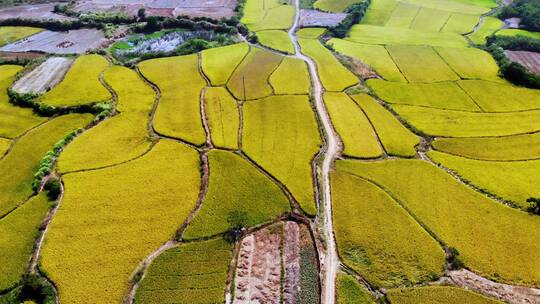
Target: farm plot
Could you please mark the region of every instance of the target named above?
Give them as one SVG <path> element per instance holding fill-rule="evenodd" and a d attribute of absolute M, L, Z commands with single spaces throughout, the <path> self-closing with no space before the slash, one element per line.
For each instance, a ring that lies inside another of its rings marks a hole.
<path fill-rule="evenodd" d="M 370 5 L 368 8 L 364 17 L 361 21 L 362 24 L 373 25 L 384 26 L 392 14 L 393 11 L 398 4 L 398 0 L 372 0 Z"/>
<path fill-rule="evenodd" d="M 195 298 L 197 303 L 223 303 L 225 299 L 225 290 L 228 274 L 228 269 L 232 255 L 232 245 L 223 239 L 219 239 L 181 244 L 166 251 L 157 257 L 150 266 L 137 291 L 134 303 L 194 303 Z"/>
<path fill-rule="evenodd" d="M 482 111 L 470 97 L 456 82 L 451 82 L 429 83 L 428 84 L 418 83 L 413 84 L 389 82 L 376 79 L 371 79 L 367 81 L 368 86 L 374 90 L 378 97 L 387 102 L 393 104 L 398 104 L 419 106 L 443 109 L 470 111 Z"/>
<path fill-rule="evenodd" d="M 341 64 L 334 56 L 331 51 L 326 48 L 316 39 L 299 38 L 298 41 L 304 54 L 312 58 L 316 63 L 319 76 L 324 87 L 328 91 L 342 91 L 347 88 L 356 85 L 358 82 L 358 78 Z"/>
<path fill-rule="evenodd" d="M 402 0 L 404 2 L 424 7 L 429 8 L 452 12 L 459 13 L 467 13 L 479 15 L 486 13 L 490 10 L 489 9 L 497 6 L 496 2 L 492 0 L 483 0 L 479 1 L 475 0 L 464 0 L 452 1 L 430 0 Z"/>
<path fill-rule="evenodd" d="M 15 82 L 11 89 L 18 93 L 34 93 L 41 94 L 49 90 L 61 81 L 73 62 L 71 59 L 60 57 L 51 57 Z"/>
<path fill-rule="evenodd" d="M 337 26 L 347 15 L 346 13 L 328 13 L 317 10 L 309 9 L 301 9 L 300 12 L 299 21 L 299 25 L 302 27 L 318 26 L 329 27 Z"/>
<path fill-rule="evenodd" d="M 328 92 L 324 94 L 324 100 L 332 122 L 344 145 L 344 154 L 354 157 L 361 158 L 376 158 L 382 155 L 383 151 L 378 141 L 377 135 L 370 122 L 362 110 L 347 94 L 343 93 Z"/>
<path fill-rule="evenodd" d="M 478 29 L 473 33 L 468 35 L 472 42 L 476 44 L 486 44 L 486 37 L 492 34 L 501 28 L 505 23 L 499 19 L 495 17 L 487 16 L 483 20 Z"/>
<path fill-rule="evenodd" d="M 297 37 L 301 38 L 316 39 L 318 38 L 326 32 L 326 29 L 322 28 L 301 28 L 303 29 L 299 29 L 296 33 Z"/>
<path fill-rule="evenodd" d="M 291 5 L 283 4 L 283 1 L 277 0 L 266 0 L 262 1 L 256 0 L 247 0 L 244 9 L 244 15 L 241 21 L 244 24 L 252 31 L 271 30 L 284 30 L 288 29 L 292 26 L 295 13 L 295 8 Z"/>
<path fill-rule="evenodd" d="M 530 205 L 525 201 L 531 197 L 540 197 L 540 190 L 538 186 L 540 183 L 540 160 L 516 161 L 509 162 L 499 161 L 487 161 L 470 159 L 439 152 L 435 151 L 431 151 L 427 154 L 433 161 L 442 165 L 456 172 L 465 179 L 477 186 L 503 198 L 514 202 L 524 210 Z"/>
<path fill-rule="evenodd" d="M 391 304 L 413 304 L 417 303 L 430 304 L 452 304 L 457 303 L 480 304 L 492 304 L 503 303 L 496 300 L 485 297 L 467 290 L 448 286 L 431 286 L 429 287 L 420 287 L 405 289 L 395 289 L 387 291 L 387 296 Z"/>
<path fill-rule="evenodd" d="M 289 95 L 300 94 L 309 94 L 310 90 L 310 76 L 308 72 L 306 64 L 301 60 L 289 57 L 285 57 L 279 66 L 270 77 L 269 81 L 274 90 L 275 94 L 280 95 L 291 94 Z"/>
<path fill-rule="evenodd" d="M 167 140 L 160 140 L 148 154 L 134 161 L 105 169 L 64 175 L 65 193 L 62 203 L 50 225 L 42 250 L 41 265 L 58 288 L 60 301 L 68 303 L 87 303 L 89 294 L 94 303 L 120 303 L 127 290 L 129 281 L 133 271 L 141 260 L 153 252 L 172 237 L 194 207 L 200 189 L 199 157 L 197 152 L 182 144 Z"/>
<path fill-rule="evenodd" d="M 283 57 L 268 51 L 252 47 L 250 52 L 237 68 L 227 83 L 227 87 L 237 100 L 242 100 L 259 99 L 273 94 L 273 90 L 268 82 L 268 78 L 277 68 L 283 59 Z"/>
<path fill-rule="evenodd" d="M 413 106 L 401 105 L 393 105 L 392 108 L 401 116 L 413 126 L 420 131 L 432 136 L 455 137 L 503 136 L 535 132 L 540 131 L 540 121 L 537 119 L 540 114 L 540 110 L 535 110 L 519 112 L 489 113 L 481 113 L 434 109 Z"/>
<path fill-rule="evenodd" d="M 69 17 L 62 15 L 53 13 L 55 3 L 34 3 L 27 5 L 20 5 L 2 8 L 0 8 L 0 20 L 15 18 L 26 19 L 31 19 L 46 20 L 51 19 L 64 21 L 65 20 L 75 20 L 75 18 Z"/>
<path fill-rule="evenodd" d="M 9 98 L 7 92 L 8 89 L 12 83 L 15 75 L 22 70 L 22 66 L 12 65 L 1 65 L 0 68 L 0 137 L 3 137 L 11 139 L 20 136 L 25 131 L 46 121 L 46 118 L 35 115 L 31 109 L 23 108 L 15 106 L 9 103 Z"/>
<path fill-rule="evenodd" d="M 199 72 L 198 65 L 198 57 L 195 53 L 194 55 L 181 56 L 153 59 L 141 62 L 138 66 L 143 75 L 160 88 L 161 99 L 155 114 L 154 127 L 157 132 L 166 136 L 178 138 L 197 145 L 205 144 L 206 136 L 202 123 L 200 104 L 200 97 L 202 89 L 206 86 L 206 82 Z M 163 71 L 168 71 L 168 73 L 163 73 Z"/>
<path fill-rule="evenodd" d="M 496 34 L 498 36 L 524 36 L 535 39 L 540 39 L 540 33 L 538 32 L 533 32 L 525 30 L 519 29 L 512 29 L 507 28 L 497 31 Z"/>
<path fill-rule="evenodd" d="M 70 114 L 72 115 L 61 116 L 50 121 L 32 130 L 18 140 L 11 151 L 4 158 L 0 160 L 0 172 L 4 172 L 0 176 L 0 217 L 6 214 L 27 198 L 33 193 L 32 184 L 35 172 L 40 161 L 47 152 L 59 141 L 72 131 L 84 127 L 92 121 L 92 115 L 86 114 Z"/>
<path fill-rule="evenodd" d="M 437 32 L 441 30 L 446 24 L 452 13 L 448 11 L 425 7 L 421 7 L 417 14 L 415 18 L 411 23 L 410 28 L 419 31 Z"/>
<path fill-rule="evenodd" d="M 343 171 L 338 171 L 331 176 L 332 188 L 335 234 L 339 252 L 345 263 L 364 277 L 372 284 L 379 287 L 408 286 L 435 279 L 442 274 L 445 260 L 445 253 L 436 241 L 402 208 L 398 204 L 394 199 L 377 186 L 361 178 L 348 174 Z"/>
<path fill-rule="evenodd" d="M 372 98 L 369 95 L 363 94 L 352 96 L 353 100 L 361 107 L 366 114 L 374 128 L 386 152 L 390 155 L 409 157 L 413 157 L 416 153 L 415 146 L 420 143 L 420 138 L 415 135 L 405 127 L 389 112 L 380 105 Z"/>
<path fill-rule="evenodd" d="M 148 127 L 149 113 L 151 112 L 155 97 L 155 93 L 134 71 L 124 67 L 115 66 L 108 69 L 104 74 L 104 79 L 117 94 L 117 110 L 121 113 L 104 121 L 77 137 L 62 153 L 59 160 L 59 171 L 64 172 L 98 168 L 120 163 L 138 157 L 147 151 L 152 143 L 148 134 Z"/>
<path fill-rule="evenodd" d="M 218 147 L 229 149 L 238 149 L 238 136 L 240 122 L 238 106 L 236 101 L 225 88 L 219 87 L 211 87 L 206 90 L 204 101 L 205 99 L 205 110 L 211 135 L 212 143 Z"/>
<path fill-rule="evenodd" d="M 288 54 L 292 54 L 295 52 L 294 47 L 286 31 L 278 30 L 266 30 L 264 31 L 260 31 L 256 34 L 258 38 L 259 43 L 269 48 Z"/>
<path fill-rule="evenodd" d="M 458 84 L 468 95 L 472 97 L 479 106 L 484 110 L 488 112 L 501 112 L 520 111 L 536 109 L 540 108 L 540 91 L 538 90 L 517 87 L 510 84 L 503 84 L 495 82 L 476 80 L 466 80 L 464 81 L 459 81 Z"/>
<path fill-rule="evenodd" d="M 43 29 L 34 27 L 14 26 L 0 26 L 0 47 L 5 45 L 21 39 L 35 34 L 43 31 Z"/>
<path fill-rule="evenodd" d="M 360 0 L 318 0 L 314 3 L 314 7 L 320 10 L 325 11 L 332 12 L 336 13 L 344 11 L 346 8 L 355 3 L 360 2 Z"/>
<path fill-rule="evenodd" d="M 84 55 L 77 58 L 61 82 L 51 90 L 44 94 L 40 99 L 41 102 L 56 107 L 65 107 L 76 106 L 107 101 L 111 98 L 111 93 L 103 86 L 99 80 L 101 73 L 109 66 L 109 62 L 104 57 L 97 55 Z"/>
<path fill-rule="evenodd" d="M 312 215 L 316 213 L 314 201 L 313 182 L 311 161 L 319 149 L 321 142 L 317 124 L 307 96 L 297 95 L 283 95 L 271 97 L 261 100 L 247 102 L 244 106 L 243 148 L 246 154 L 284 184 L 291 192 L 305 212 Z"/>
<path fill-rule="evenodd" d="M 38 196 L 34 197 L 14 211 L 0 220 L 0 273 L 2 273 L 0 280 L 0 292 L 14 286 L 18 282 L 25 271 L 34 246 L 34 242 L 38 235 L 38 229 L 50 206 L 46 194 L 41 194 Z"/>
<path fill-rule="evenodd" d="M 397 6 L 393 11 L 389 19 L 384 26 L 389 27 L 409 28 L 410 24 L 415 18 L 418 14 L 420 7 L 406 3 L 402 2 L 398 2 Z"/>
<path fill-rule="evenodd" d="M 228 46 L 216 48 L 208 49 L 201 52 L 201 67 L 205 74 L 209 79 L 213 86 L 218 86 L 225 85 L 233 72 L 247 54 L 249 50 L 249 45 L 245 43 L 241 43 Z"/>
<path fill-rule="evenodd" d="M 438 138 L 432 143 L 433 149 L 443 152 L 464 157 L 482 160 L 489 160 L 512 161 L 519 160 L 540 159 L 540 131 L 532 134 L 528 134 L 500 137 L 452 138 Z"/>
<path fill-rule="evenodd" d="M 339 304 L 376 304 L 375 300 L 369 293 L 366 288 L 362 286 L 359 282 L 352 277 L 352 276 L 341 273 L 338 273 L 336 280 L 336 285 L 337 297 L 336 302 Z"/>
<path fill-rule="evenodd" d="M 397 199 L 421 222 L 448 246 L 457 248 L 466 267 L 478 274 L 495 281 L 528 286 L 540 286 L 540 274 L 537 270 L 540 266 L 540 236 L 529 233 L 539 228 L 540 222 L 535 218 L 522 211 L 511 208 L 492 200 L 464 185 L 440 169 L 433 165 L 420 160 L 395 160 L 371 162 L 349 161 L 337 161 L 337 169 L 375 182 Z"/>
<path fill-rule="evenodd" d="M 529 71 L 537 75 L 540 75 L 540 53 L 535 52 L 521 51 L 511 51 L 507 50 L 505 52 L 507 56 L 511 61 L 519 63 L 526 67 Z"/>
<path fill-rule="evenodd" d="M 364 44 L 351 42 L 346 40 L 333 38 L 327 42 L 338 52 L 357 59 L 369 65 L 380 75 L 386 80 L 400 82 L 407 82 L 388 53 L 384 46 Z"/>
<path fill-rule="evenodd" d="M 453 13 L 449 18 L 444 27 L 440 30 L 443 32 L 450 32 L 460 34 L 466 34 L 472 32 L 475 26 L 479 20 L 479 15 L 464 14 L 458 13 Z"/>
<path fill-rule="evenodd" d="M 11 43 L 0 48 L 0 51 L 18 52 L 39 51 L 48 53 L 67 54 L 82 54 L 91 49 L 94 49 L 99 47 L 106 42 L 106 38 L 101 30 L 93 29 L 80 29 L 64 32 L 42 31 L 25 39 Z"/>
<path fill-rule="evenodd" d="M 5 155 L 5 154 L 8 150 L 12 142 L 12 141 L 8 139 L 0 138 L 0 158 Z"/>
<path fill-rule="evenodd" d="M 452 70 L 430 46 L 404 46 L 388 45 L 386 48 L 402 73 L 409 82 L 436 82 L 452 80 L 459 80 L 459 78 Z"/>
<path fill-rule="evenodd" d="M 479 79 L 501 81 L 498 75 L 499 68 L 492 56 L 488 53 L 479 49 L 473 48 L 444 48 L 438 47 L 434 49 L 450 67 L 454 71 L 463 79 Z"/>
<path fill-rule="evenodd" d="M 209 154 L 210 177 L 208 190 L 201 208 L 186 230 L 183 236 L 186 239 L 194 239 L 211 236 L 236 228 L 235 225 L 254 226 L 270 220 L 290 210 L 290 206 L 287 198 L 278 186 L 240 156 L 231 152 L 212 150 Z M 242 219 L 242 223 L 236 223 L 237 219 Z"/>

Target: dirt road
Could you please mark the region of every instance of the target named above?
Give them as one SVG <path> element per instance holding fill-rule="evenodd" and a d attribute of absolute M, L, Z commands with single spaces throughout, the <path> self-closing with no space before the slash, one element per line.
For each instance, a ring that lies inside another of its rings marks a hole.
<path fill-rule="evenodd" d="M 296 14 L 294 23 L 288 33 L 295 48 L 295 53 L 294 57 L 301 59 L 308 65 L 310 75 L 312 80 L 313 94 L 316 110 L 325 133 L 326 140 L 323 152 L 324 157 L 321 169 L 322 199 L 321 204 L 322 212 L 319 212 L 319 216 L 324 226 L 323 232 L 326 242 L 326 253 L 321 253 L 321 257 L 323 262 L 321 266 L 324 276 L 322 283 L 323 288 L 321 298 L 323 304 L 334 304 L 335 300 L 335 281 L 337 270 L 339 263 L 336 248 L 333 230 L 331 197 L 329 173 L 332 164 L 339 152 L 340 141 L 332 125 L 322 97 L 323 93 L 323 88 L 317 72 L 317 68 L 313 60 L 301 53 L 299 44 L 295 33 L 298 28 L 300 11 L 299 0 L 295 0 Z"/>

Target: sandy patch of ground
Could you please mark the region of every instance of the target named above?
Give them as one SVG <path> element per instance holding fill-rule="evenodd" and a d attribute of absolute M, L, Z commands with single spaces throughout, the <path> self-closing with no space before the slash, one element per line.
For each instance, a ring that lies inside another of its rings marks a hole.
<path fill-rule="evenodd" d="M 53 87 L 61 81 L 74 60 L 61 57 L 54 57 L 48 59 L 36 68 L 28 73 L 18 80 L 16 82 L 12 87 L 15 92 L 22 93 L 36 93 L 41 94 Z"/>
<path fill-rule="evenodd" d="M 347 15 L 346 13 L 330 13 L 322 12 L 317 10 L 313 10 L 301 9 L 300 12 L 300 16 L 299 25 L 302 27 L 316 26 L 331 27 L 338 25 Z"/>
<path fill-rule="evenodd" d="M 54 5 L 59 3 L 46 3 L 44 4 L 23 5 L 4 8 L 0 8 L 0 20 L 12 18 L 33 19 L 37 19 L 42 20 L 46 19 L 63 20 L 75 20 L 75 18 L 65 16 L 53 13 Z"/>
<path fill-rule="evenodd" d="M 524 51 L 505 51 L 506 54 L 511 61 L 519 63 L 526 67 L 529 71 L 537 75 L 540 75 L 540 53 Z"/>
<path fill-rule="evenodd" d="M 288 304 L 293 304 L 297 302 L 299 288 L 300 268 L 300 227 L 296 222 L 285 222 L 284 229 L 283 261 L 285 270 L 283 292 L 283 303 Z"/>
<path fill-rule="evenodd" d="M 103 32 L 95 29 L 81 29 L 79 30 L 73 30 L 66 32 L 60 32 L 44 31 L 32 36 L 20 40 L 0 48 L 0 51 L 15 52 L 40 51 L 42 52 L 64 54 L 78 54 L 86 52 L 87 50 L 99 47 L 107 41 L 104 36 Z"/>

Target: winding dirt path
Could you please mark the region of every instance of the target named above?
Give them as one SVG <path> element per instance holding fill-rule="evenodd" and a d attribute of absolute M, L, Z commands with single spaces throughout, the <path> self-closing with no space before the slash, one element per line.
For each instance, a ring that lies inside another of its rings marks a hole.
<path fill-rule="evenodd" d="M 322 263 L 321 268 L 324 275 L 322 279 L 322 289 L 321 302 L 325 304 L 334 304 L 335 300 L 335 281 L 339 263 L 334 236 L 333 227 L 329 172 L 334 161 L 338 156 L 340 148 L 340 140 L 335 131 L 332 125 L 327 111 L 322 98 L 324 90 L 318 75 L 316 65 L 312 59 L 302 54 L 296 35 L 299 24 L 300 9 L 299 0 L 294 0 L 296 13 L 293 25 L 288 32 L 288 34 L 295 48 L 295 53 L 293 57 L 303 60 L 308 66 L 312 82 L 312 92 L 314 100 L 314 104 L 325 134 L 325 145 L 322 152 L 323 158 L 322 165 L 319 166 L 320 173 L 321 201 L 319 208 L 319 216 L 324 228 L 323 234 L 326 242 L 326 253 L 321 253 L 321 259 Z"/>

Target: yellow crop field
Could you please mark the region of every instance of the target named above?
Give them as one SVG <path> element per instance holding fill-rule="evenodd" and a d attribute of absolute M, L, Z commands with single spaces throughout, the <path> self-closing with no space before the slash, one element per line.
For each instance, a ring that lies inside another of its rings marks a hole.
<path fill-rule="evenodd" d="M 246 24 L 248 28 L 252 31 L 275 30 L 285 30 L 290 28 L 293 24 L 295 14 L 295 10 L 294 6 L 290 5 L 279 5 L 279 6 L 265 10 L 264 16 L 259 22 L 252 24 Z"/>
<path fill-rule="evenodd" d="M 84 127 L 92 121 L 93 116 L 89 114 L 72 114 L 56 118 L 34 129 L 19 139 L 10 152 L 4 158 L 0 160 L 0 178 L 0 216 L 3 216 L 32 194 L 32 183 L 36 169 L 40 161 L 53 146 L 71 132 L 77 129 Z"/>
<path fill-rule="evenodd" d="M 371 97 L 365 94 L 352 96 L 353 100 L 362 108 L 373 125 L 382 144 L 389 155 L 408 157 L 413 157 L 416 153 L 415 146 L 420 143 L 420 138 L 415 135 L 405 127 L 388 111 Z"/>
<path fill-rule="evenodd" d="M 433 109 L 421 107 L 402 105 L 392 105 L 393 109 L 408 122 L 421 131 L 427 134 L 435 136 L 454 137 L 502 136 L 535 132 L 540 131 L 540 121 L 537 119 L 540 114 L 540 110 L 527 111 L 521 112 L 487 113 L 468 112 L 460 111 Z"/>
<path fill-rule="evenodd" d="M 321 141 L 316 120 L 307 96 L 297 95 L 284 95 L 271 97 L 261 100 L 247 102 L 244 106 L 243 148 L 246 154 L 269 172 L 285 185 L 291 192 L 305 212 L 312 215 L 316 212 L 314 201 L 312 166 L 312 159 L 319 150 Z"/>
<path fill-rule="evenodd" d="M 339 304 L 376 304 L 373 297 L 369 293 L 366 288 L 351 276 L 342 273 L 338 273 L 336 280 L 337 302 Z"/>
<path fill-rule="evenodd" d="M 385 25 L 386 27 L 390 27 L 409 28 L 411 24 L 415 18 L 418 14 L 421 7 L 402 2 L 398 2 L 397 6 L 396 6 Z"/>
<path fill-rule="evenodd" d="M 0 138 L 0 158 L 7 152 L 12 142 L 8 139 Z"/>
<path fill-rule="evenodd" d="M 213 86 L 220 86 L 225 85 L 233 72 L 247 54 L 249 50 L 249 45 L 245 43 L 241 43 L 233 45 L 208 49 L 201 52 L 201 61 L 202 69 L 211 82 Z"/>
<path fill-rule="evenodd" d="M 307 38 L 316 39 L 320 37 L 326 30 L 325 28 L 302 28 L 296 32 L 297 37 L 303 38 Z"/>
<path fill-rule="evenodd" d="M 437 82 L 451 80 L 459 80 L 459 78 L 452 70 L 430 46 L 404 46 L 388 45 L 386 48 L 402 73 L 409 82 Z"/>
<path fill-rule="evenodd" d="M 253 47 L 250 52 L 234 72 L 227 84 L 227 88 L 229 89 L 236 99 L 242 100 L 259 99 L 271 95 L 273 92 L 272 88 L 268 82 L 268 79 L 282 61 L 283 57 L 268 51 Z"/>
<path fill-rule="evenodd" d="M 103 57 L 99 55 L 82 55 L 76 59 L 62 81 L 50 91 L 46 93 L 41 97 L 40 101 L 51 106 L 62 107 L 76 106 L 81 105 L 106 101 L 111 99 L 111 94 L 99 81 L 100 74 L 109 66 L 109 62 Z"/>
<path fill-rule="evenodd" d="M 490 54 L 479 49 L 473 48 L 443 48 L 439 47 L 434 49 L 452 69 L 454 71 L 463 79 L 479 79 L 501 81 L 498 75 L 499 68 L 496 62 Z"/>
<path fill-rule="evenodd" d="M 431 151 L 427 154 L 433 161 L 442 165 L 456 172 L 461 176 L 476 186 L 486 190 L 503 198 L 514 202 L 525 210 L 529 205 L 526 200 L 531 197 L 540 197 L 540 173 L 540 160 L 514 161 L 509 162 L 501 161 L 487 161 L 470 159 L 435 151 Z"/>
<path fill-rule="evenodd" d="M 301 94 L 309 94 L 311 84 L 309 75 L 306 64 L 301 60 L 290 57 L 285 57 L 279 66 L 269 78 L 269 82 L 274 89 L 274 94 L 283 95 L 290 94 L 288 95 Z"/>
<path fill-rule="evenodd" d="M 370 162 L 349 161 L 338 161 L 336 165 L 337 170 L 347 172 L 375 182 L 395 197 L 448 246 L 457 248 L 460 253 L 460 258 L 468 269 L 488 278 L 501 282 L 537 287 L 540 283 L 540 247 L 540 236 L 530 232 L 540 230 L 540 221 L 525 212 L 511 208 L 492 200 L 464 185 L 436 166 L 420 160 L 394 160 Z"/>
<path fill-rule="evenodd" d="M 429 287 L 420 287 L 408 289 L 395 289 L 387 291 L 387 296 L 392 304 L 415 304 L 419 303 L 426 304 L 453 304 L 457 303 L 478 304 L 492 304 L 503 303 L 496 300 L 488 298 L 467 290 L 449 286 L 431 286 Z"/>
<path fill-rule="evenodd" d="M 540 131 L 532 134 L 527 134 L 499 137 L 446 138 L 437 138 L 432 144 L 433 148 L 439 151 L 475 159 L 484 160 L 491 160 L 510 161 L 536 159 L 540 159 Z"/>
<path fill-rule="evenodd" d="M 486 16 L 480 26 L 477 31 L 467 36 L 472 40 L 473 43 L 478 44 L 486 44 L 486 37 L 492 34 L 499 29 L 504 25 L 503 21 L 495 17 Z"/>
<path fill-rule="evenodd" d="M 362 158 L 375 158 L 381 156 L 383 151 L 378 141 L 377 135 L 370 122 L 359 106 L 345 93 L 327 92 L 323 98 L 333 124 L 344 145 L 344 154 L 355 157 Z"/>
<path fill-rule="evenodd" d="M 318 0 L 314 2 L 314 7 L 318 9 L 323 11 L 334 12 L 336 13 L 344 11 L 346 8 L 355 3 L 361 2 L 361 0 Z"/>
<path fill-rule="evenodd" d="M 162 139 L 148 154 L 134 161 L 105 169 L 64 175 L 65 193 L 63 200 L 50 226 L 43 245 L 41 265 L 58 289 L 60 301 L 67 303 L 87 303 L 90 294 L 94 303 L 120 303 L 127 290 L 129 279 L 139 262 L 172 237 L 194 207 L 198 196 L 200 184 L 199 161 L 198 153 L 185 145 Z"/>
<path fill-rule="evenodd" d="M 441 30 L 445 26 L 448 19 L 450 18 L 451 12 L 444 10 L 435 9 L 435 8 L 422 7 L 416 16 L 411 24 L 410 28 L 419 31 L 437 32 Z"/>
<path fill-rule="evenodd" d="M 44 30 L 41 28 L 21 26 L 0 26 L 0 47 L 10 43 L 29 36 L 33 35 Z"/>
<path fill-rule="evenodd" d="M 482 111 L 470 97 L 456 82 L 445 82 L 422 84 L 424 83 L 417 83 L 413 84 L 389 82 L 377 79 L 371 79 L 366 82 L 375 92 L 377 96 L 386 102 L 394 104 L 414 105 L 428 107 L 453 110 L 474 111 Z"/>
<path fill-rule="evenodd" d="M 39 227 L 45 216 L 50 205 L 45 194 L 41 194 L 38 196 L 34 197 L 5 217 L 0 220 L 0 272 L 3 276 L 0 276 L 0 290 L 5 290 L 15 285 L 21 278 L 22 274 L 26 271 L 28 264 L 34 245 L 35 240 L 39 233 Z"/>
<path fill-rule="evenodd" d="M 399 70 L 384 46 L 364 44 L 351 42 L 346 40 L 334 38 L 328 41 L 328 44 L 333 46 L 334 49 L 338 52 L 357 59 L 369 65 L 380 75 L 386 80 L 400 82 L 407 82 Z"/>
<path fill-rule="evenodd" d="M 372 0 L 368 8 L 364 17 L 361 21 L 362 24 L 374 25 L 383 26 L 385 25 L 392 14 L 398 3 L 398 0 Z"/>
<path fill-rule="evenodd" d="M 343 172 L 339 171 L 331 175 L 335 234 L 338 250 L 345 263 L 356 271 L 369 282 L 377 287 L 408 286 L 435 279 L 443 273 L 445 258 L 445 252 L 434 239 L 387 194 L 380 188 L 365 180 Z"/>
<path fill-rule="evenodd" d="M 535 39 L 540 39 L 540 33 L 538 32 L 534 32 L 521 29 L 512 29 L 506 28 L 508 29 L 502 29 L 498 31 L 497 31 L 496 35 L 499 36 L 524 36 Z"/>
<path fill-rule="evenodd" d="M 288 35 L 288 33 L 282 30 L 263 30 L 265 31 L 260 31 L 256 34 L 258 38 L 259 43 L 269 48 L 289 54 L 293 54 L 295 52 L 294 47 Z"/>
<path fill-rule="evenodd" d="M 7 92 L 13 81 L 16 74 L 23 69 L 21 66 L 13 65 L 0 65 L 0 137 L 14 138 L 21 135 L 25 131 L 41 123 L 46 121 L 46 118 L 35 115 L 31 109 L 27 109 L 15 106 L 9 103 L 9 99 Z"/>
<path fill-rule="evenodd" d="M 333 55 L 331 51 L 326 48 L 316 39 L 299 38 L 298 40 L 301 47 L 301 52 L 306 55 L 312 58 L 316 63 L 319 76 L 324 87 L 328 91 L 341 91 L 358 83 L 358 78 L 351 72 L 344 67 Z"/>
<path fill-rule="evenodd" d="M 459 81 L 458 84 L 468 95 L 472 97 L 481 108 L 488 112 L 505 112 L 529 110 L 540 108 L 540 90 L 529 89 L 515 86 L 509 84 L 507 85 L 501 83 L 477 80 L 467 80 L 465 81 Z"/>
<path fill-rule="evenodd" d="M 496 2 L 491 0 L 482 1 L 470 0 L 456 0 L 452 1 L 438 0 L 401 0 L 407 3 L 413 4 L 424 7 L 429 8 L 447 11 L 457 13 L 467 13 L 480 15 L 488 12 L 490 8 L 497 7 Z"/>
<path fill-rule="evenodd" d="M 234 228 L 235 223 L 230 223 L 230 219 L 242 213 L 245 217 L 244 225 L 248 227 L 264 223 L 290 210 L 290 206 L 287 198 L 278 186 L 240 156 L 230 152 L 214 150 L 209 153 L 210 171 L 209 189 L 201 208 L 184 233 L 182 238 L 189 239 L 194 239 L 211 236 L 222 233 Z"/>
<path fill-rule="evenodd" d="M 460 34 L 464 34 L 469 33 L 473 31 L 474 27 L 479 21 L 479 16 L 477 15 L 457 13 L 452 13 L 446 24 L 442 29 L 443 32 L 450 32 Z"/>
<path fill-rule="evenodd" d="M 209 126 L 213 144 L 219 147 L 230 149 L 238 149 L 238 135 L 240 122 L 238 108 L 236 101 L 225 88 L 219 87 L 209 87 L 205 94 L 205 110 Z"/>
<path fill-rule="evenodd" d="M 97 168 L 120 163 L 134 158 L 142 154 L 149 149 L 151 142 L 148 133 L 148 120 L 155 98 L 155 92 L 134 71 L 124 67 L 114 66 L 107 70 L 104 75 L 105 80 L 117 94 L 118 100 L 117 107 L 120 114 L 103 122 L 84 133 L 72 142 L 63 152 L 59 160 L 59 169 L 63 172 L 86 169 Z"/>
<path fill-rule="evenodd" d="M 192 303 L 196 299 L 197 303 L 223 303 L 225 299 L 225 289 L 227 285 L 228 269 L 232 255 L 232 245 L 220 238 L 211 240 L 181 244 L 166 251 L 157 257 L 150 266 L 136 294 L 135 304 Z"/>
<path fill-rule="evenodd" d="M 195 53 L 194 55 L 181 56 L 153 59 L 141 62 L 138 66 L 143 75 L 159 87 L 161 94 L 161 99 L 155 115 L 154 126 L 155 130 L 161 134 L 181 139 L 196 145 L 202 145 L 206 140 L 206 135 L 202 123 L 200 108 L 200 97 L 202 89 L 206 86 L 206 82 L 199 72 L 198 67 L 198 57 Z"/>

